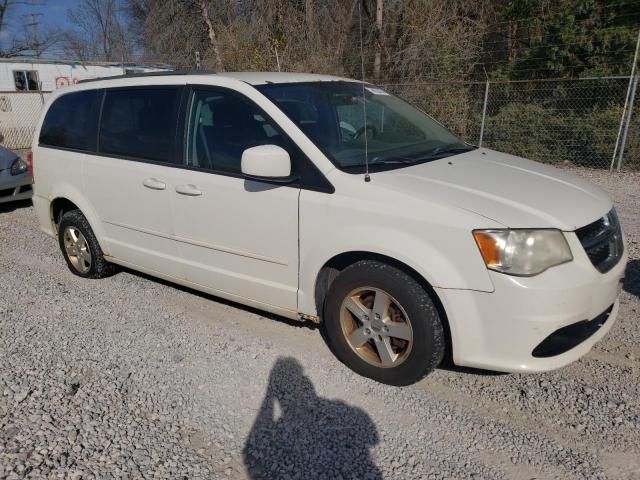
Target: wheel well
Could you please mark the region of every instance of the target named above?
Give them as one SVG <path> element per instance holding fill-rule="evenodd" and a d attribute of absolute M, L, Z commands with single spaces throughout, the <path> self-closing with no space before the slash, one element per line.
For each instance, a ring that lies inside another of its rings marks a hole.
<path fill-rule="evenodd" d="M 51 204 L 51 218 L 54 225 L 58 225 L 62 216 L 66 212 L 79 209 L 74 203 L 69 200 L 65 198 L 55 198 Z"/>
<path fill-rule="evenodd" d="M 449 321 L 442 303 L 435 291 L 428 281 L 414 269 L 402 262 L 390 257 L 372 252 L 360 251 L 353 251 L 340 254 L 332 258 L 324 264 L 317 276 L 315 288 L 315 301 L 318 314 L 322 320 L 324 301 L 327 293 L 332 283 L 342 270 L 359 261 L 366 260 L 375 260 L 396 267 L 409 275 L 421 285 L 429 295 L 434 303 L 442 321 L 446 339 L 446 350 L 445 361 L 452 365 L 452 342 Z"/>

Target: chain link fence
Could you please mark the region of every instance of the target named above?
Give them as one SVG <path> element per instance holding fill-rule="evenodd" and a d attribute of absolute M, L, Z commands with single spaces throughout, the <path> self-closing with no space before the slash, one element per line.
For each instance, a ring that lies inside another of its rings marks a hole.
<path fill-rule="evenodd" d="M 0 135 L 2 138 L 2 145 L 13 150 L 18 150 L 30 148 L 33 137 L 43 105 L 50 93 L 46 92 L 0 92 Z"/>
<path fill-rule="evenodd" d="M 50 93 L 46 92 L 0 92 L 0 134 L 2 138 L 2 145 L 7 148 L 15 150 L 30 149 L 36 126 L 40 116 L 43 105 Z"/>
<path fill-rule="evenodd" d="M 624 169 L 640 169 L 640 95 L 636 96 L 628 129 L 621 124 L 629 87 L 629 77 L 603 77 L 589 79 L 509 81 L 387 84 L 386 88 L 419 106 L 469 142 L 546 163 L 575 165 L 601 169 L 618 168 L 620 162 Z M 43 104 L 50 93 L 0 92 L 0 133 L 3 137 L 2 146 L 18 150 L 29 149 Z M 623 117 L 628 120 L 628 110 Z"/>
<path fill-rule="evenodd" d="M 421 107 L 469 142 L 546 163 L 576 165 L 593 168 L 606 169 L 617 167 L 620 159 L 626 169 L 640 169 L 640 125 L 638 121 L 638 97 L 625 140 L 623 134 L 627 127 L 621 125 L 629 84 L 629 77 L 603 77 L 587 79 L 432 83 L 388 84 L 387 88 Z"/>

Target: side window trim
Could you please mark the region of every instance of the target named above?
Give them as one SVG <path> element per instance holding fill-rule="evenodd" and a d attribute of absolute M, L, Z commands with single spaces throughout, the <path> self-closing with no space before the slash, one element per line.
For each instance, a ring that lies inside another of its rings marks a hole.
<path fill-rule="evenodd" d="M 175 137 L 174 146 L 175 144 L 175 150 L 174 155 L 178 161 L 173 165 L 180 168 L 186 168 L 187 164 L 187 160 L 185 152 L 186 146 L 185 132 L 188 127 L 188 104 L 190 97 L 190 89 L 188 85 L 182 85 L 180 91 L 179 95 L 177 112 L 176 129 L 174 133 Z"/>
<path fill-rule="evenodd" d="M 192 99 L 196 91 L 207 91 L 224 93 L 240 98 L 255 107 L 264 118 L 273 125 L 280 135 L 297 150 L 298 171 L 298 179 L 290 184 L 284 185 L 291 187 L 327 193 L 335 193 L 335 188 L 318 169 L 315 165 L 279 124 L 253 100 L 241 92 L 227 87 L 203 84 L 188 84 L 185 97 L 184 110 L 185 114 L 184 119 L 183 146 L 182 150 L 183 168 L 218 175 L 258 181 L 253 178 L 249 178 L 241 173 L 237 173 L 221 170 L 215 170 L 188 166 L 188 142 L 191 114 L 193 103 Z M 265 179 L 260 181 L 264 183 L 281 185 L 282 184 Z"/>
<path fill-rule="evenodd" d="M 106 95 L 106 89 L 103 88 L 99 90 L 101 96 L 100 99 L 100 104 L 97 122 L 96 129 L 96 134 L 95 149 L 94 154 L 98 155 L 100 151 L 99 147 L 100 139 L 100 129 L 102 121 L 103 112 Z"/>

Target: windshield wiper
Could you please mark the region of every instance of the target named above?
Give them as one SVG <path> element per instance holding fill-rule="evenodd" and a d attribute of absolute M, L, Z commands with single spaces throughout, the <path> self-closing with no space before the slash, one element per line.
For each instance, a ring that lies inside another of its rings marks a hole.
<path fill-rule="evenodd" d="M 466 152 L 476 149 L 478 147 L 468 146 L 442 147 L 437 148 L 427 155 L 416 160 L 421 161 L 435 159 Z"/>
<path fill-rule="evenodd" d="M 369 166 L 373 167 L 383 165 L 388 165 L 411 164 L 415 162 L 415 159 L 410 158 L 406 157 L 397 157 L 397 156 L 385 158 L 381 156 L 377 156 L 369 160 Z M 353 170 L 351 169 L 359 169 L 367 167 L 365 163 L 359 163 L 352 165 L 346 165 L 341 168 Z"/>
<path fill-rule="evenodd" d="M 386 158 L 382 156 L 377 156 L 370 159 L 369 164 L 370 166 L 381 165 L 400 165 L 398 164 L 408 165 L 436 159 L 459 153 L 462 153 L 476 149 L 478 147 L 470 146 L 457 146 L 455 147 L 439 147 L 428 154 L 420 157 L 390 156 Z M 342 167 L 349 169 L 364 168 L 366 164 L 362 163 L 362 164 L 349 165 Z"/>
<path fill-rule="evenodd" d="M 456 146 L 454 147 L 439 147 L 428 154 L 424 156 L 413 157 L 393 156 L 386 158 L 379 156 L 373 158 L 368 162 L 371 164 L 411 164 L 439 158 L 459 153 L 462 153 L 473 150 L 477 147 L 469 146 Z"/>
<path fill-rule="evenodd" d="M 377 156 L 369 160 L 369 164 L 399 164 L 397 163 L 406 164 L 410 164 L 415 162 L 415 159 L 401 156 L 394 156 L 386 158 L 381 156 Z"/>

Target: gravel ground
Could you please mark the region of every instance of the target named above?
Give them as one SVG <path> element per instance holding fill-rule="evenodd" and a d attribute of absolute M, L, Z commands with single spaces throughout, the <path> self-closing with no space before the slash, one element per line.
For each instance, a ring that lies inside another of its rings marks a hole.
<path fill-rule="evenodd" d="M 289 322 L 128 271 L 100 281 L 82 280 L 68 272 L 55 241 L 38 232 L 32 207 L 24 204 L 0 209 L 0 478 L 38 477 L 97 478 L 448 478 L 527 479 L 640 478 L 640 331 L 640 175 L 578 171 L 612 192 L 631 247 L 631 261 L 618 321 L 607 337 L 582 360 L 559 371 L 533 375 L 512 375 L 462 369 L 438 370 L 417 385 L 400 389 L 381 385 L 353 374 L 330 354 L 315 327 Z"/>

